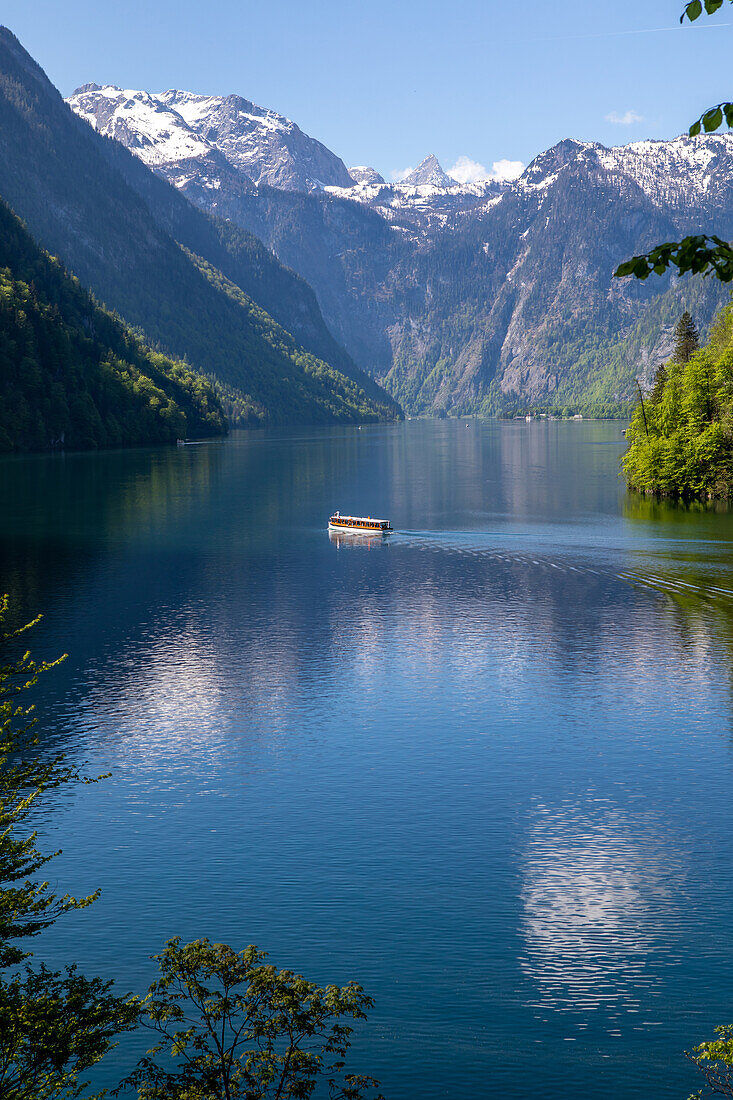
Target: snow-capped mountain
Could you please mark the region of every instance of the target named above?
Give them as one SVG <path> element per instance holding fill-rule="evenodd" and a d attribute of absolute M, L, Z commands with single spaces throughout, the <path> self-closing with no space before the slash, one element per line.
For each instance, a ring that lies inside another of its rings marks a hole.
<path fill-rule="evenodd" d="M 367 166 L 355 166 L 349 168 L 349 175 L 355 184 L 367 184 L 384 185 L 386 181 L 375 169 Z"/>
<path fill-rule="evenodd" d="M 460 183 L 445 174 L 438 164 L 438 172 L 429 173 L 432 179 L 441 179 L 448 182 L 414 183 L 408 182 L 408 178 L 396 183 L 386 183 L 380 176 L 377 182 L 366 176 L 350 188 L 328 187 L 324 191 L 338 198 L 354 201 L 374 209 L 387 221 L 396 227 L 405 229 L 417 238 L 423 238 L 452 223 L 462 214 L 496 199 L 503 191 L 506 185 L 494 180 L 485 180 L 469 183 Z M 350 169 L 353 179 L 355 170 Z"/>
<path fill-rule="evenodd" d="M 235 95 L 224 97 L 206 96 L 178 90 L 156 93 L 121 89 L 112 85 L 85 84 L 66 100 L 74 111 L 101 133 L 117 139 L 195 203 L 228 218 L 241 196 L 262 185 L 294 191 L 324 191 L 374 207 L 388 220 L 395 220 L 421 232 L 444 223 L 452 215 L 503 189 L 495 182 L 462 185 L 445 173 L 432 153 L 399 183 L 389 184 L 370 166 L 358 166 L 347 170 L 342 161 L 319 142 L 305 135 L 294 122 Z"/>
<path fill-rule="evenodd" d="M 431 153 L 413 170 L 400 181 L 407 186 L 429 185 L 440 188 L 455 186 L 456 182 L 444 172 L 436 157 Z"/>
<path fill-rule="evenodd" d="M 236 98 L 219 99 L 175 91 L 152 96 L 89 85 L 70 98 L 71 106 L 101 131 L 117 137 L 194 202 L 252 232 L 313 287 L 331 331 L 361 365 L 377 375 L 410 412 L 444 409 L 493 411 L 521 401 L 569 404 L 579 396 L 610 408 L 631 398 L 636 374 L 649 378 L 668 349 L 668 333 L 684 305 L 705 325 L 722 298 L 713 281 L 614 280 L 613 269 L 631 254 L 690 232 L 713 232 L 733 238 L 733 134 L 713 134 L 612 147 L 569 139 L 538 155 L 517 180 L 458 183 L 430 155 L 400 182 L 388 183 L 371 167 L 347 168 L 327 150 L 331 173 L 305 156 L 323 149 L 286 120 Z M 306 141 L 288 145 L 288 172 L 281 174 L 285 131 Z M 292 198 L 297 190 L 313 193 L 307 203 Z"/>
<path fill-rule="evenodd" d="M 517 181 L 448 187 L 360 184 L 348 190 L 332 188 L 294 219 L 292 205 L 273 195 L 248 197 L 235 212 L 237 220 L 256 234 L 314 287 L 330 327 L 359 362 L 373 370 L 410 412 L 453 410 L 490 412 L 528 402 L 572 407 L 579 399 L 598 410 L 617 409 L 633 397 L 636 375 L 649 380 L 670 349 L 669 334 L 684 308 L 689 308 L 703 327 L 726 296 L 714 280 L 615 280 L 612 274 L 622 259 L 688 232 L 714 232 L 733 238 L 733 133 L 612 148 L 567 139 L 537 157 Z"/>
<path fill-rule="evenodd" d="M 239 185 L 266 185 L 288 190 L 318 190 L 328 185 L 348 187 L 354 183 L 342 161 L 319 142 L 303 133 L 295 123 L 271 110 L 261 108 L 239 96 L 207 96 L 174 89 L 159 93 L 123 89 L 110 85 L 86 84 L 76 90 L 67 100 L 72 109 L 101 133 L 121 141 L 149 166 L 181 187 L 192 181 L 215 192 L 226 182 L 232 184 L 231 169 L 240 174 Z"/>
<path fill-rule="evenodd" d="M 683 215 L 701 206 L 711 211 L 715 209 L 730 209 L 730 196 L 733 147 L 733 133 L 706 134 L 695 138 L 684 135 L 668 141 L 647 140 L 609 148 L 597 143 L 567 139 L 534 159 L 516 183 L 517 190 L 529 192 L 545 189 L 554 182 L 560 172 L 572 173 L 582 164 L 595 164 L 612 173 L 617 173 L 636 183 L 648 198 L 660 208 Z"/>

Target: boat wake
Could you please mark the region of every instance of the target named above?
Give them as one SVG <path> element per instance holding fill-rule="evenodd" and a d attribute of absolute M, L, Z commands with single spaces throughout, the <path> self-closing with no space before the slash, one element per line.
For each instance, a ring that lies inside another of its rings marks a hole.
<path fill-rule="evenodd" d="M 607 547 L 599 548 L 598 552 L 606 561 L 598 561 L 593 546 L 575 547 L 559 548 L 553 547 L 552 555 L 534 551 L 515 551 L 506 546 L 497 546 L 492 536 L 481 537 L 477 532 L 443 532 L 397 531 L 389 539 L 389 545 L 394 548 L 405 547 L 418 548 L 437 553 L 441 552 L 510 565 L 591 577 L 619 580 L 630 585 L 669 596 L 689 596 L 712 601 L 722 600 L 733 601 L 733 588 L 699 579 L 687 580 L 680 575 L 666 574 L 640 568 L 617 568 L 613 559 L 622 556 L 628 558 L 631 552 L 625 547 L 611 548 Z M 670 560 L 670 569 L 679 568 L 679 561 Z M 594 555 L 592 564 L 584 558 L 584 554 Z"/>

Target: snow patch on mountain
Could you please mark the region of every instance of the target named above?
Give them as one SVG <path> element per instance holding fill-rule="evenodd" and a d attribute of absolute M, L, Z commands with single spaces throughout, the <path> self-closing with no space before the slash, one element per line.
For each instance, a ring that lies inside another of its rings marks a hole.
<path fill-rule="evenodd" d="M 386 181 L 375 169 L 367 166 L 355 166 L 348 169 L 351 178 L 355 184 L 371 184 L 384 185 Z"/>
<path fill-rule="evenodd" d="M 430 154 L 412 171 L 399 182 L 408 186 L 416 186 L 425 185 L 443 188 L 455 185 L 457 181 L 452 179 L 446 174 L 435 156 Z"/>
<path fill-rule="evenodd" d="M 189 129 L 180 115 L 166 107 L 157 98 L 144 91 L 124 90 L 116 86 L 87 85 L 73 93 L 70 101 L 76 112 L 100 132 L 119 141 L 135 152 L 151 168 L 170 162 L 206 156 L 212 147 Z"/>
<path fill-rule="evenodd" d="M 216 154 L 254 183 L 289 190 L 320 190 L 329 185 L 349 187 L 353 182 L 343 162 L 322 144 L 302 132 L 294 122 L 268 109 L 261 108 L 237 95 L 209 96 L 173 89 L 158 93 L 87 84 L 76 90 L 67 101 L 73 110 L 101 132 L 122 142 L 148 164 L 175 182 L 181 162 L 198 159 L 209 160 Z"/>

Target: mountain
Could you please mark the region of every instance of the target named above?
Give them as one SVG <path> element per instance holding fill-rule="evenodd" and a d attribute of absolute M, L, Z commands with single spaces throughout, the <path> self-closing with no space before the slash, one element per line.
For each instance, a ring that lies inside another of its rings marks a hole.
<path fill-rule="evenodd" d="M 422 186 L 426 185 L 443 188 L 455 185 L 456 181 L 452 179 L 444 172 L 435 156 L 430 154 L 413 170 L 404 177 L 401 182 L 408 186 Z"/>
<path fill-rule="evenodd" d="M 528 404 L 619 413 L 633 400 L 637 376 L 648 380 L 668 351 L 670 329 L 685 307 L 690 308 L 704 329 L 725 295 L 713 281 L 652 278 L 645 283 L 612 278 L 617 263 L 646 247 L 690 232 L 713 231 L 733 237 L 733 134 L 641 142 L 615 148 L 567 139 L 539 155 L 515 182 L 488 180 L 459 185 L 431 155 L 399 184 L 387 184 L 371 168 L 352 169 L 350 184 L 287 191 L 263 185 L 237 190 L 227 184 L 205 194 L 193 175 L 176 183 L 182 192 L 257 236 L 315 289 L 323 316 L 337 340 L 411 412 L 500 412 Z M 168 161 L 155 170 L 172 179 Z"/>
<path fill-rule="evenodd" d="M 368 184 L 385 185 L 385 179 L 373 168 L 366 166 L 355 166 L 348 169 L 352 181 L 357 184 Z"/>
<path fill-rule="evenodd" d="M 211 187 L 215 189 L 219 171 L 228 166 L 236 170 L 249 183 L 296 190 L 318 190 L 328 185 L 349 187 L 352 180 L 343 162 L 322 144 L 302 132 L 296 124 L 273 111 L 261 108 L 237 95 L 206 96 L 173 89 L 160 93 L 125 90 L 109 85 L 86 84 L 74 92 L 67 101 L 77 113 L 88 121 L 101 133 L 115 138 L 136 152 L 149 167 L 165 166 L 171 177 L 183 172 L 205 173 Z"/>
<path fill-rule="evenodd" d="M 26 222 L 35 239 L 65 263 L 94 293 L 164 352 L 185 360 L 216 380 L 237 423 L 273 423 L 351 421 L 397 415 L 396 405 L 334 343 L 310 289 L 246 232 L 213 221 L 157 177 L 121 145 L 99 135 L 68 108 L 41 70 L 9 31 L 0 28 L 0 193 Z M 296 338 L 247 293 L 252 290 L 298 333 Z"/>
<path fill-rule="evenodd" d="M 720 304 L 724 292 L 715 281 L 652 279 L 646 283 L 612 278 L 620 259 L 699 226 L 731 234 L 733 223 L 730 189 L 733 185 L 733 138 L 711 136 L 609 150 L 597 144 L 565 141 L 537 158 L 515 184 L 458 217 L 416 252 L 414 279 L 422 291 L 408 314 L 395 322 L 389 331 L 394 361 L 384 380 L 411 410 L 439 409 L 490 412 L 532 405 L 602 413 L 621 412 L 633 397 L 637 374 L 650 380 L 659 361 L 669 353 L 670 330 L 686 306 L 706 325 Z M 689 200 L 677 206 L 669 201 L 670 189 L 680 189 L 666 174 L 673 163 Z"/>
<path fill-rule="evenodd" d="M 0 204 L 0 451 L 40 450 L 59 445 L 71 449 L 173 442 L 188 435 L 219 435 L 227 430 L 222 409 L 210 385 L 185 367 L 151 351 L 120 321 L 98 305 L 61 264 L 38 247 L 5 202 Z"/>

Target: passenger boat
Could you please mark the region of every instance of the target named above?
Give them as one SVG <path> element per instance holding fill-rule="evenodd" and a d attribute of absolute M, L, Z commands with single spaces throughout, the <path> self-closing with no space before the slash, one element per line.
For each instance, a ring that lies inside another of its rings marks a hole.
<path fill-rule="evenodd" d="M 371 517 L 342 516 L 339 511 L 330 517 L 328 526 L 330 531 L 347 531 L 355 534 L 359 533 L 372 535 L 390 533 L 393 529 L 389 520 L 376 519 Z"/>

